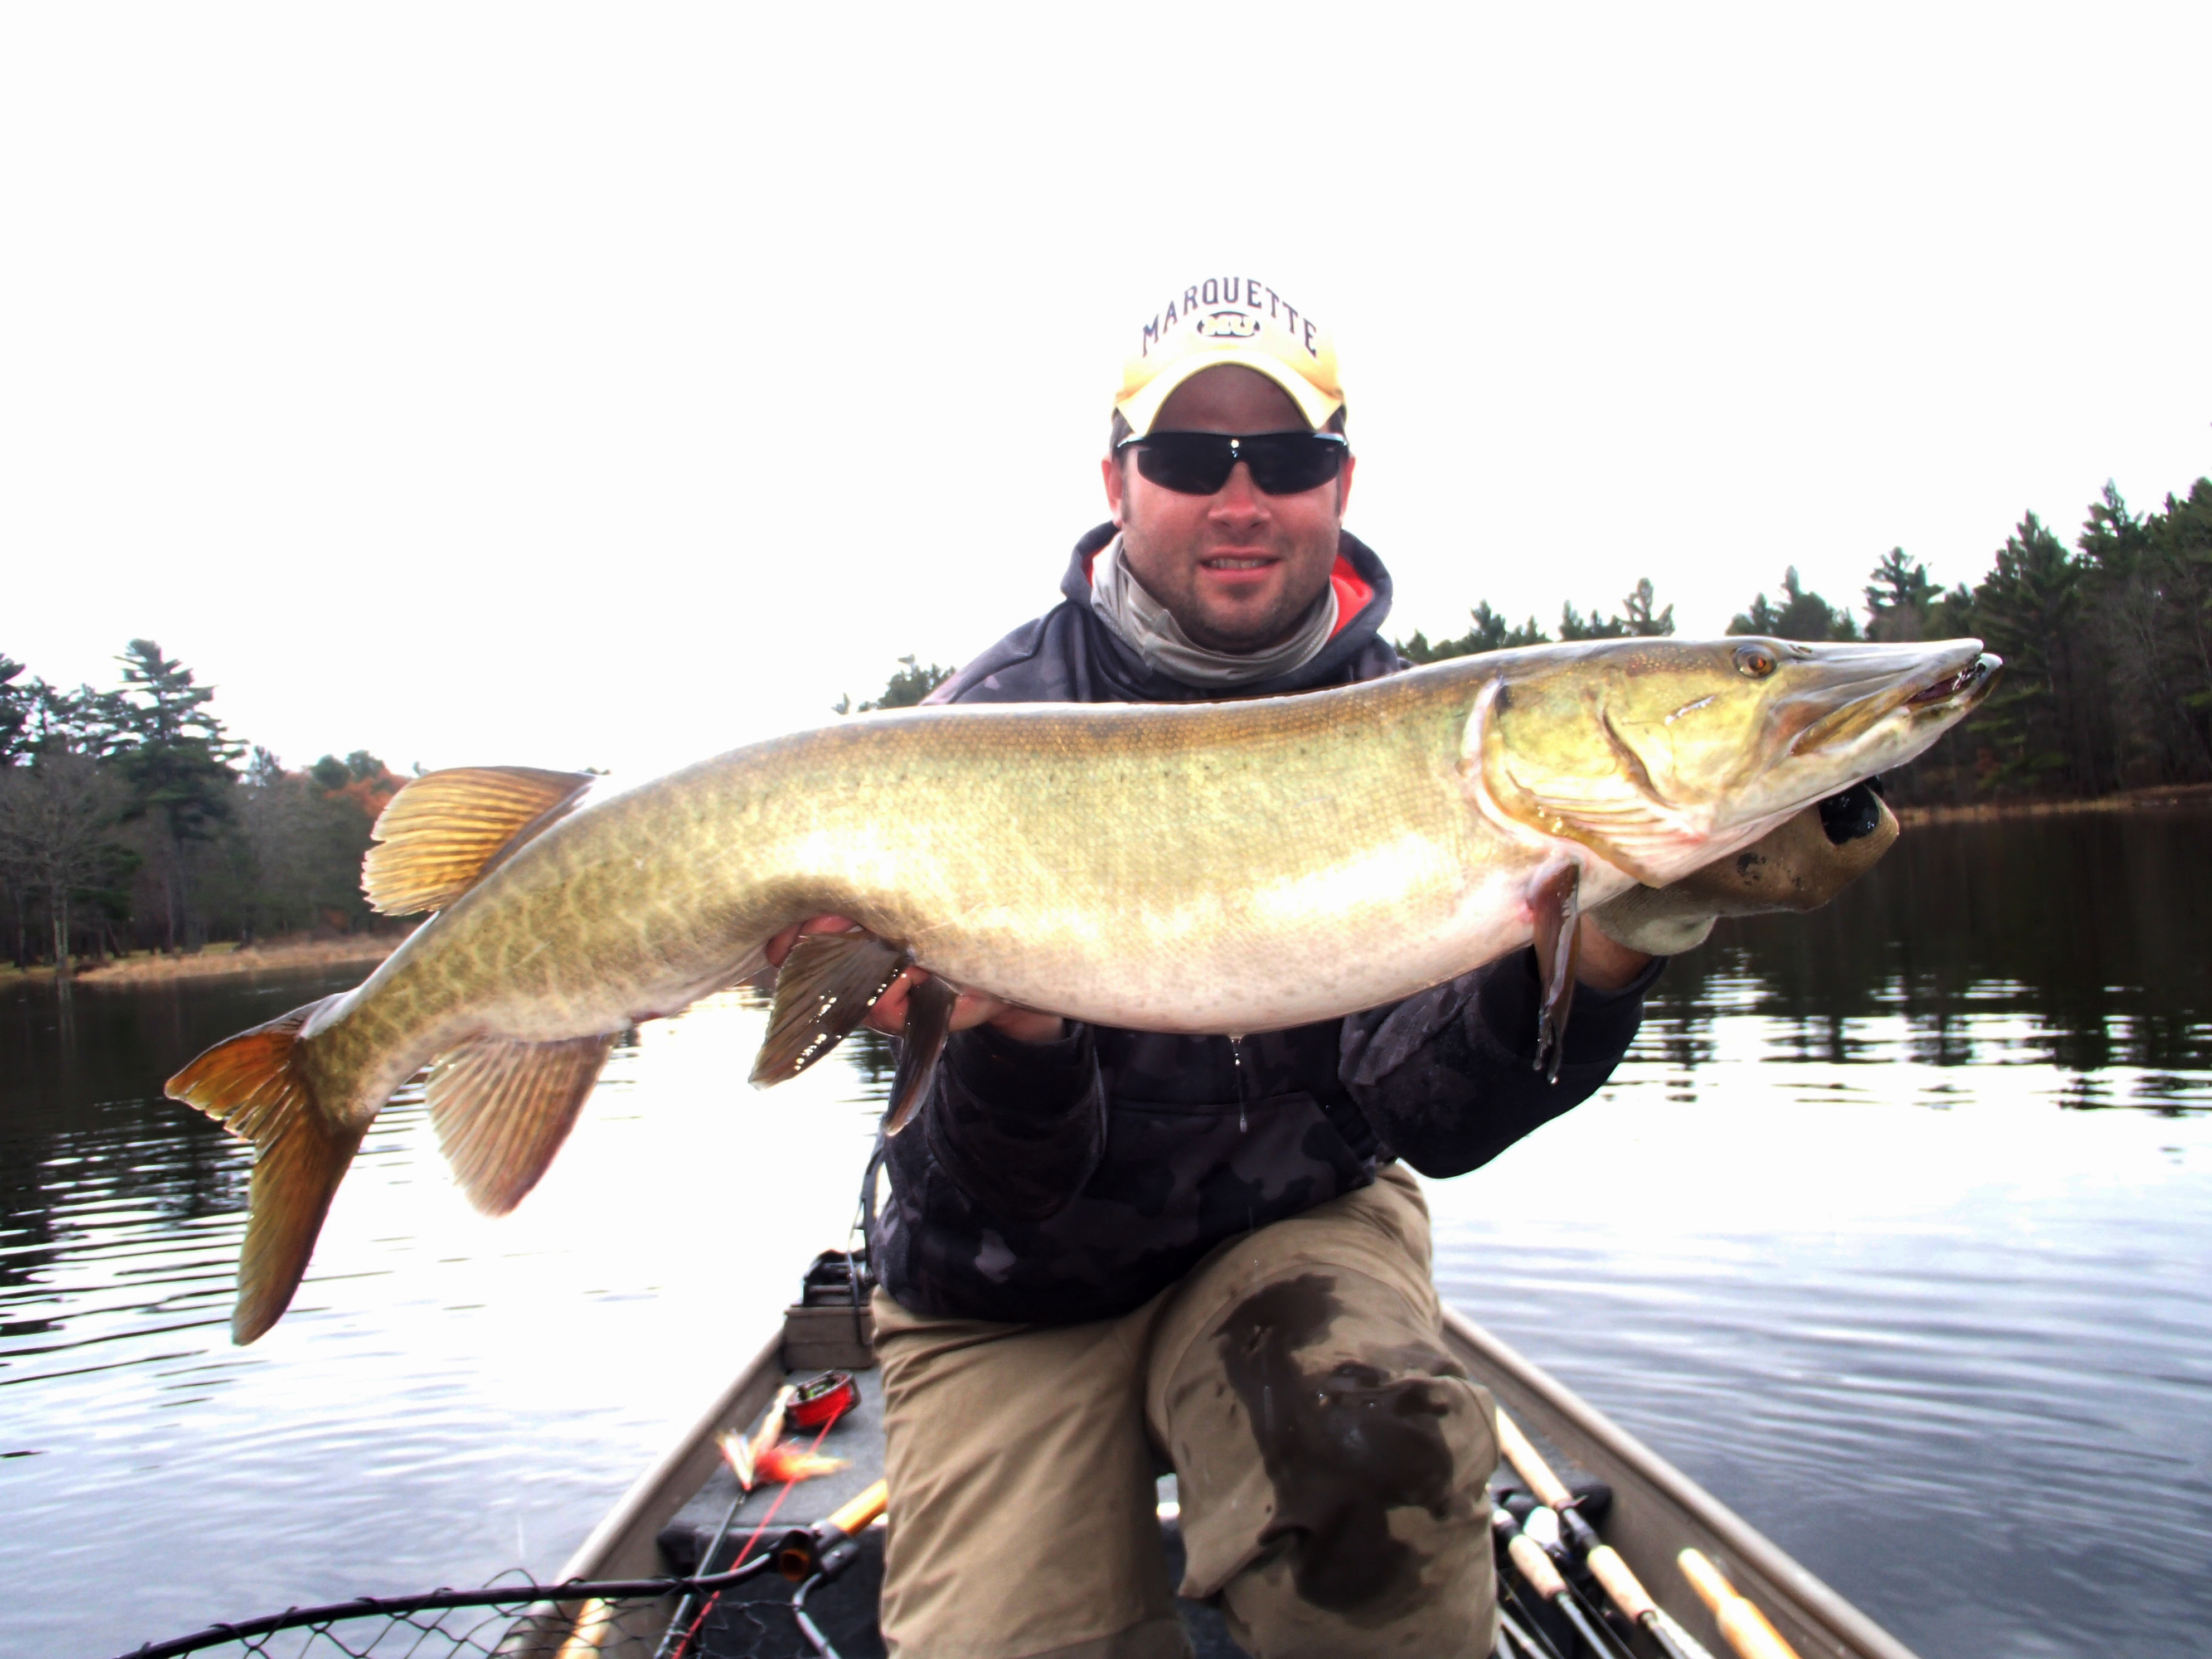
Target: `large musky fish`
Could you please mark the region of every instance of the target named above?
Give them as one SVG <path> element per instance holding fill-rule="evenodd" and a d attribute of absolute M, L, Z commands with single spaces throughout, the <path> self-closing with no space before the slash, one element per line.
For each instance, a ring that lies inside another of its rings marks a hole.
<path fill-rule="evenodd" d="M 1972 640 L 1902 647 L 1731 641 L 1615 640 L 1492 653 L 1300 697 L 1181 706 L 1053 705 L 946 708 L 878 715 L 745 747 L 604 799 L 584 776 L 505 768 L 439 772 L 409 784 L 380 820 L 363 884 L 382 912 L 439 911 L 362 984 L 209 1049 L 167 1087 L 258 1146 L 233 1334 L 252 1341 L 289 1304 L 337 1184 L 377 1111 L 426 1064 L 430 1115 L 461 1187 L 482 1210 L 503 1213 L 529 1191 L 560 1146 L 619 1033 L 761 971 L 766 941 L 802 917 L 852 917 L 865 933 L 810 935 L 785 963 L 755 1082 L 787 1077 L 836 1043 L 907 962 L 938 975 L 934 995 L 916 996 L 890 1121 L 911 1109 L 942 1041 L 953 986 L 1124 1029 L 1240 1035 L 1304 1024 L 1392 1001 L 1536 940 L 1553 1047 L 1572 985 L 1575 912 L 1642 883 L 1660 886 L 1746 845 L 1805 806 L 1918 753 L 1984 696 L 1998 665 Z"/>

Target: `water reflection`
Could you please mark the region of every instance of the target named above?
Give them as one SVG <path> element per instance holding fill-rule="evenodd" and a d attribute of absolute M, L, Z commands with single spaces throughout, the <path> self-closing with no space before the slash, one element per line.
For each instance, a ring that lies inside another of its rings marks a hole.
<path fill-rule="evenodd" d="M 1601 1096 L 1467 1180 L 1432 1184 L 1439 1285 L 1449 1300 L 1561 1374 L 1925 1655 L 2197 1651 L 2212 1616 L 2212 817 L 2179 814 L 1953 825 L 1916 832 L 1828 912 L 1723 924 L 1709 947 L 1669 967 L 1632 1055 Z"/>
<path fill-rule="evenodd" d="M 1711 1059 L 1711 1022 L 1747 1012 L 1783 1023 L 1766 1059 L 1847 1063 L 1895 1050 L 1896 1040 L 1881 1021 L 1904 1021 L 1903 1054 L 1917 1066 L 2040 1063 L 2081 1075 L 2124 1066 L 2143 1074 L 2129 1103 L 2163 1107 L 2201 1106 L 2212 1055 L 2212 952 L 2205 946 L 2212 916 L 2212 816 L 2174 812 L 2094 814 L 1940 826 L 1913 831 L 1842 901 L 1812 916 L 1724 921 L 1710 946 L 1671 966 L 1650 1003 L 1671 1062 L 1689 1069 Z M 2088 1087 L 2075 1095 L 2077 1104 L 2115 1103 L 2105 1091 Z"/>
<path fill-rule="evenodd" d="M 210 1322 L 191 1301 L 196 1290 L 224 1277 L 213 1255 L 235 1247 L 251 1157 L 200 1115 L 149 1106 L 148 1096 L 182 1055 L 348 981 L 347 978 L 248 980 L 124 989 L 82 985 L 64 997 L 40 984 L 20 981 L 0 991 L 0 1063 L 4 1063 L 4 1133 L 0 1133 L 0 1340 L 9 1342 L 0 1386 L 23 1382 L 22 1360 L 46 1351 L 13 1344 L 70 1322 L 103 1324 L 119 1313 L 157 1326 Z M 61 1267 L 64 1254 L 98 1236 L 101 1261 L 128 1262 L 97 1287 Z M 146 1287 L 149 1299 L 134 1305 L 127 1298 L 133 1287 Z M 80 1328 L 68 1346 L 79 1348 L 93 1339 Z"/>
<path fill-rule="evenodd" d="M 7 1208 L 0 1222 L 0 1591 L 11 1607 L 0 1654 L 101 1654 L 253 1609 L 556 1569 L 607 1504 L 758 1345 L 812 1252 L 843 1238 L 871 1135 L 866 1085 L 844 1066 L 826 1066 L 766 1097 L 742 1081 L 764 1016 L 740 998 L 717 999 L 619 1044 L 562 1157 L 514 1216 L 494 1221 L 475 1215 L 449 1180 L 418 1094 L 409 1091 L 378 1119 L 334 1204 L 305 1284 L 284 1322 L 253 1348 L 231 1347 L 227 1330 L 251 1154 L 195 1114 L 153 1097 L 161 1079 L 207 1043 L 342 987 L 343 976 L 76 993 L 76 1047 L 61 1054 L 60 1012 L 45 985 L 0 985 L 0 1152 Z M 118 1583 L 113 1555 L 135 1538 L 149 1555 Z"/>
<path fill-rule="evenodd" d="M 1606 1094 L 1472 1177 L 1435 1186 L 1440 1283 L 1451 1300 L 1552 1364 L 1927 1652 L 2149 1650 L 2212 1624 L 2212 1586 L 2186 1565 L 2212 1528 L 2212 1060 L 2209 818 L 2179 815 L 2050 819 L 1919 831 L 1828 913 L 1731 924 L 1663 979 L 1638 1047 Z M 632 1477 L 761 1340 L 807 1257 L 843 1237 L 891 1055 L 872 1036 L 772 1094 L 743 1085 L 763 1016 L 757 999 L 733 994 L 626 1040 L 544 1185 L 505 1221 L 477 1218 L 453 1187 L 412 1096 L 380 1118 L 340 1195 L 295 1310 L 253 1349 L 226 1340 L 250 1155 L 199 1115 L 157 1099 L 161 1079 L 206 1044 L 345 985 L 340 975 L 109 989 L 0 982 L 0 1413 L 3 1653 L 94 1653 L 288 1603 L 553 1570 Z M 2096 1587 L 2073 1565 L 2084 1536 L 2125 1558 Z M 125 1538 L 147 1547 L 119 1583 L 113 1555 Z"/>

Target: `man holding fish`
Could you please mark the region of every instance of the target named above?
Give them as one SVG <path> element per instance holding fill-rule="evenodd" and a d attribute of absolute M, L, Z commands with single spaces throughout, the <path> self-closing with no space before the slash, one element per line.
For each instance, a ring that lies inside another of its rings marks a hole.
<path fill-rule="evenodd" d="M 1194 283 L 1139 331 L 1103 471 L 1114 520 L 1079 543 L 1060 605 L 970 662 L 925 707 L 758 742 L 617 792 L 591 776 L 513 767 L 457 768 L 411 780 L 379 819 L 362 884 L 380 913 L 436 912 L 362 984 L 218 1043 L 169 1079 L 168 1091 L 257 1147 L 232 1334 L 250 1343 L 276 1325 L 301 1281 L 332 1196 L 376 1115 L 416 1075 L 458 1186 L 487 1213 L 512 1210 L 556 1156 L 622 1032 L 780 963 L 756 1083 L 793 1076 L 869 1017 L 902 1038 L 885 1126 L 891 1200 L 873 1219 L 892 1503 L 884 1626 L 899 1653 L 1027 1658 L 1182 1653 L 1152 1512 L 1155 1470 L 1179 1475 L 1189 1593 L 1218 1598 L 1239 1638 L 1263 1656 L 1485 1649 L 1492 1591 L 1482 1482 L 1494 1462 L 1489 1408 L 1440 1350 L 1425 1209 L 1411 1176 L 1470 1170 L 1600 1085 L 1626 1048 L 1658 956 L 1697 944 L 1718 914 L 1814 906 L 1874 860 L 1895 828 L 1863 781 L 1918 754 L 1985 698 L 1999 665 L 1971 640 L 1892 646 L 1664 639 L 1563 643 L 1403 668 L 1380 635 L 1389 576 L 1340 525 L 1352 473 L 1332 349 L 1313 320 L 1255 282 Z"/>
<path fill-rule="evenodd" d="M 1152 1520 L 1155 1474 L 1174 1468 L 1188 1564 L 1181 1593 L 1218 1601 L 1240 1642 L 1261 1656 L 1488 1651 L 1492 1565 L 1484 1482 L 1496 1459 L 1490 1403 L 1443 1352 L 1425 1202 L 1400 1159 L 1433 1176 L 1469 1170 L 1596 1090 L 1626 1050 L 1662 951 L 1696 944 L 1721 911 L 1817 905 L 1880 856 L 1895 826 L 1870 794 L 1855 804 L 1865 831 L 1835 844 L 1809 810 L 1696 891 L 1639 888 L 1569 925 L 1572 1024 L 1540 1054 L 1547 988 L 1532 946 L 1388 1007 L 1243 1038 L 1118 1030 L 965 992 L 915 1132 L 889 1142 L 890 1200 L 872 1226 L 893 1513 L 881 1623 L 893 1653 L 1024 1659 L 1164 1659 L 1187 1653 Z M 1378 630 L 1391 602 L 1389 572 L 1341 524 L 1355 467 L 1329 337 L 1261 283 L 1216 278 L 1188 288 L 1141 327 L 1115 405 L 1103 479 L 1112 518 L 1078 542 L 1057 607 L 970 661 L 930 699 L 933 703 L 1163 702 L 1277 696 L 1382 678 L 1405 666 Z M 922 969 L 908 968 L 869 1016 L 884 1031 L 904 1031 Z M 829 915 L 786 931 L 769 947 L 778 963 L 799 937 L 854 926 Z"/>

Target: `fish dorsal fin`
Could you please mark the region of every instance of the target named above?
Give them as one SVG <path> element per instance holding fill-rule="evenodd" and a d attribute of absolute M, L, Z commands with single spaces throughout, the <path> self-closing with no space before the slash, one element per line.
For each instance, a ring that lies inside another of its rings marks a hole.
<path fill-rule="evenodd" d="M 362 884 L 374 910 L 390 915 L 441 908 L 473 885 L 505 852 L 525 842 L 565 813 L 595 780 L 592 775 L 501 767 L 457 769 L 435 772 L 411 781 L 389 802 L 371 833 L 377 842 L 364 859 Z"/>
<path fill-rule="evenodd" d="M 467 1198 L 483 1214 L 505 1215 L 536 1185 L 571 1129 L 616 1038 L 608 1033 L 539 1044 L 485 1037 L 471 1041 L 440 1056 L 433 1066 L 426 1089 L 430 1112 L 444 1153 Z"/>
<path fill-rule="evenodd" d="M 768 1028 L 749 1079 L 763 1089 L 797 1075 L 836 1046 L 860 1022 L 912 958 L 896 946 L 864 930 L 842 933 L 823 932 L 801 935 L 785 958 L 777 976 Z"/>

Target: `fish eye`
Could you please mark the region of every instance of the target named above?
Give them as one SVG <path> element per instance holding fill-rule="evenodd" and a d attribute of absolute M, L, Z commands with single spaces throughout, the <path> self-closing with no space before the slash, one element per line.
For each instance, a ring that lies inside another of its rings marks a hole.
<path fill-rule="evenodd" d="M 1774 672 L 1778 665 L 1773 653 L 1763 647 L 1747 643 L 1738 647 L 1734 654 L 1737 672 L 1747 678 L 1756 679 L 1764 678 Z"/>

